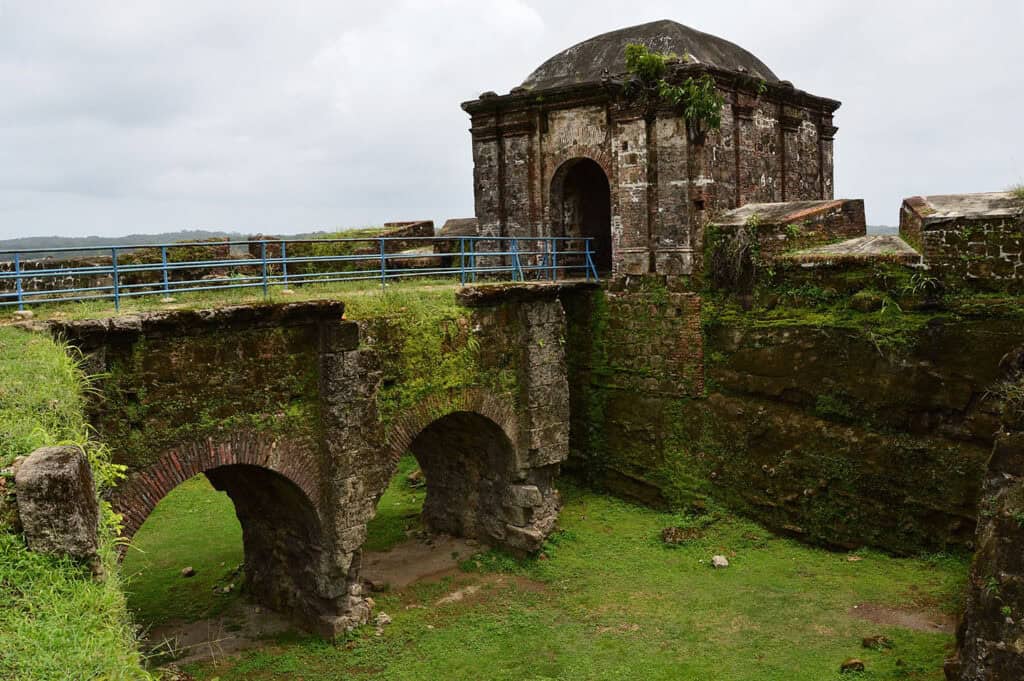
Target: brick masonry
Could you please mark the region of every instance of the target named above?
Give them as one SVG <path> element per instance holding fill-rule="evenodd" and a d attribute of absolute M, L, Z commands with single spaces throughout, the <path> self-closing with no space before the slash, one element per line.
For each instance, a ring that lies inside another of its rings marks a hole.
<path fill-rule="evenodd" d="M 561 176 L 568 164 L 584 158 L 596 162 L 607 176 L 611 189 L 611 233 L 614 271 L 621 274 L 657 273 L 672 276 L 691 274 L 700 249 L 701 227 L 708 216 L 752 202 L 765 202 L 832 199 L 832 148 L 835 131 L 831 118 L 839 102 L 809 95 L 785 83 L 767 84 L 759 95 L 753 79 L 732 72 L 686 65 L 685 75 L 712 74 L 725 101 L 721 128 L 698 141 L 687 136 L 685 122 L 675 111 L 660 109 L 645 111 L 618 85 L 596 84 L 538 92 L 516 92 L 503 96 L 490 95 L 462 105 L 472 118 L 475 202 L 481 233 L 488 236 L 581 236 L 562 223 Z"/>

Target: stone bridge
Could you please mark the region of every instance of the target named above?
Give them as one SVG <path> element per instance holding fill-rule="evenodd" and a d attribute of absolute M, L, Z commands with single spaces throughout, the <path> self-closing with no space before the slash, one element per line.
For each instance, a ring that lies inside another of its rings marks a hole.
<path fill-rule="evenodd" d="M 233 500 L 243 531 L 247 582 L 254 599 L 331 637 L 368 619 L 369 609 L 360 591 L 360 559 L 367 526 L 403 452 L 413 453 L 425 475 L 427 492 L 423 515 L 428 528 L 523 553 L 538 549 L 556 521 L 560 501 L 554 480 L 568 455 L 569 399 L 564 349 L 565 317 L 557 286 L 463 292 L 462 304 L 418 315 L 371 315 L 357 322 L 345 320 L 343 303 L 326 302 L 166 312 L 56 324 L 52 329 L 85 352 L 90 370 L 103 376 L 90 407 L 92 422 L 129 474 L 109 501 L 123 517 L 124 536 L 130 539 L 163 497 L 182 482 L 202 472 Z"/>

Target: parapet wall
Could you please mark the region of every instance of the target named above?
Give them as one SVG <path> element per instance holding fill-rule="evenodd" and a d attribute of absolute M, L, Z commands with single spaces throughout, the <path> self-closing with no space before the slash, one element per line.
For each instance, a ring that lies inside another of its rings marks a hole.
<path fill-rule="evenodd" d="M 1011 193 L 911 197 L 903 202 L 900 218 L 900 235 L 909 243 L 920 251 L 928 268 L 949 287 L 966 286 L 983 290 L 1024 292 L 1024 200 Z"/>

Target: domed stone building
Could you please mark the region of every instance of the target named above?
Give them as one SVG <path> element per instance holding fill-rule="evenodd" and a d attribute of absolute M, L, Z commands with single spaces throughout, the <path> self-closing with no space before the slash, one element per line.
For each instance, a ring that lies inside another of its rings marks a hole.
<path fill-rule="evenodd" d="M 777 77 L 760 59 L 737 45 L 671 21 L 658 21 L 599 35 L 554 55 L 507 95 L 490 92 L 462 105 L 472 120 L 476 216 L 482 236 L 593 236 L 599 270 L 607 273 L 688 275 L 700 268 L 701 226 L 714 214 L 749 203 L 832 199 L 833 193 L 833 114 L 841 103 L 804 92 Z M 720 128 L 695 131 L 676 107 L 637 95 L 636 80 L 626 69 L 625 53 L 628 44 L 643 44 L 655 53 L 672 54 L 664 80 L 676 84 L 708 75 L 723 98 Z"/>

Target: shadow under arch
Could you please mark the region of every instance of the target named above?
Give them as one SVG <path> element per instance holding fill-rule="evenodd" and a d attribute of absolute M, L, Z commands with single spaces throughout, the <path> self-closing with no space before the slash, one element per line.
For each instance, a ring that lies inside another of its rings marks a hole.
<path fill-rule="evenodd" d="M 609 178 L 603 167 L 595 160 L 585 157 L 575 157 L 564 162 L 555 170 L 550 183 L 550 219 L 552 236 L 587 237 L 592 239 L 594 253 L 593 257 L 596 268 L 601 272 L 610 272 L 612 268 L 612 241 L 611 226 L 612 204 Z"/>
<path fill-rule="evenodd" d="M 427 492 L 422 514 L 423 521 L 431 530 L 456 536 L 484 539 L 494 534 L 500 521 L 493 508 L 503 496 L 505 487 L 515 468 L 515 456 L 513 444 L 499 426 L 491 419 L 475 412 L 457 411 L 438 418 L 421 431 L 412 441 L 409 448 L 424 474 Z"/>
<path fill-rule="evenodd" d="M 554 524 L 560 504 L 554 484 L 558 466 L 531 467 L 518 442 L 518 423 L 512 403 L 480 388 L 469 388 L 432 395 L 408 411 L 392 425 L 388 440 L 393 472 L 401 455 L 409 451 L 416 459 L 425 477 L 426 490 L 422 517 L 429 530 L 469 538 L 519 551 L 536 551 Z"/>

